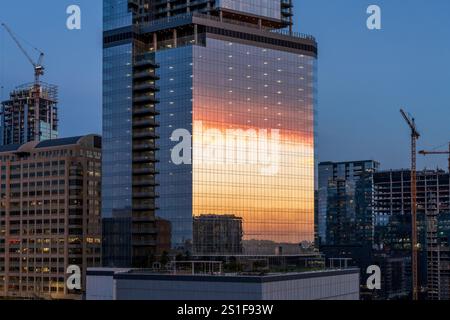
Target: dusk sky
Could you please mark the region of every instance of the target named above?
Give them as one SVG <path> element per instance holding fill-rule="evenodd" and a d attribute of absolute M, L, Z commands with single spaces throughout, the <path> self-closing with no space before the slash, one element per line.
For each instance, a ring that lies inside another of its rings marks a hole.
<path fill-rule="evenodd" d="M 401 106 L 414 115 L 422 135 L 418 149 L 447 148 L 450 135 L 450 0 L 295 0 L 296 18 L 296 31 L 312 34 L 318 39 L 319 47 L 319 161 L 331 161 L 374 159 L 380 161 L 383 169 L 409 167 L 409 131 L 399 112 Z M 68 136 L 101 132 L 101 42 L 102 0 L 32 0 L 20 1 L 0 0 L 0 21 L 5 22 L 20 36 L 46 53 L 44 81 L 58 85 L 60 89 L 60 136 Z M 33 68 L 5 32 L 0 30 L 0 86 L 4 86 L 2 98 L 17 85 L 33 81 Z M 70 31 L 66 29 L 66 7 L 72 4 L 78 4 L 82 10 L 82 31 Z M 373 3 L 382 8 L 382 31 L 369 31 L 366 26 L 366 8 Z M 424 159 L 419 156 L 419 168 L 447 167 L 446 156 Z M 26 49 L 37 58 L 38 54 L 27 44 Z"/>

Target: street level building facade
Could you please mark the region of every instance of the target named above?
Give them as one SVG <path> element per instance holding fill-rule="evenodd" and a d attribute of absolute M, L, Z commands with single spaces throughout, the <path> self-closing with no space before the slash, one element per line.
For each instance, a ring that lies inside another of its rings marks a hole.
<path fill-rule="evenodd" d="M 202 1 L 179 6 L 171 1 L 159 1 L 162 11 L 154 10 L 155 2 L 115 1 L 105 0 L 104 64 L 105 94 L 104 105 L 104 193 L 103 214 L 106 219 L 129 220 L 128 226 L 114 234 L 105 230 L 105 247 L 121 238 L 128 247 L 105 258 L 109 266 L 125 267 L 146 264 L 145 257 L 139 258 L 139 251 L 157 253 L 157 230 L 150 222 L 160 218 L 171 223 L 171 250 L 198 254 L 194 239 L 194 220 L 205 215 L 237 216 L 242 220 L 242 253 L 248 255 L 263 255 L 278 252 L 297 254 L 300 250 L 300 243 L 314 241 L 314 195 L 316 83 L 317 44 L 313 37 L 290 32 L 292 5 L 291 1 L 268 1 L 260 4 L 253 1 Z M 140 95 L 145 95 L 148 130 L 155 130 L 155 135 L 147 141 L 152 147 L 146 160 L 153 171 L 151 190 L 155 196 L 146 198 L 145 215 L 139 214 L 135 205 L 136 197 L 135 151 L 137 126 Z M 146 71 L 156 75 L 154 87 L 137 92 L 138 60 L 143 55 L 154 62 Z M 147 234 L 138 236 L 132 227 L 146 219 L 149 226 Z M 220 255 L 215 249 L 201 254 Z"/>
<path fill-rule="evenodd" d="M 101 179 L 101 137 L 96 135 L 31 142 L 25 144 L 0 147 L 0 191 L 1 195 L 0 212 L 0 298 L 50 299 L 80 298 L 85 288 L 85 278 L 87 267 L 101 266 L 101 227 L 100 223 Z M 75 266 L 81 269 L 81 290 L 70 290 L 66 285 L 69 275 L 68 266 Z"/>

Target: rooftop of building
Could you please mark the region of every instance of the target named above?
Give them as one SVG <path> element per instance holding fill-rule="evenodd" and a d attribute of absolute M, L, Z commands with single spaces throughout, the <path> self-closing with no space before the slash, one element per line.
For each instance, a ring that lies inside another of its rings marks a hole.
<path fill-rule="evenodd" d="M 298 39 L 311 41 L 315 43 L 316 41 L 315 37 L 311 35 L 298 32 L 290 32 L 284 29 L 278 29 L 262 27 L 256 24 L 246 22 L 242 20 L 222 18 L 197 12 L 191 12 L 159 19 L 140 24 L 139 26 L 141 30 L 151 32 L 159 30 L 173 28 L 193 21 L 199 23 L 203 22 L 220 23 L 227 24 L 251 29 L 255 31 L 265 32 L 271 34 L 285 36 Z"/>
<path fill-rule="evenodd" d="M 433 169 L 423 168 L 425 169 L 418 169 L 417 172 L 418 175 L 431 174 L 444 174 L 448 173 L 448 171 L 444 169 L 439 168 Z M 397 169 L 387 169 L 381 170 L 377 172 L 377 175 L 389 174 L 394 173 L 403 173 L 410 174 L 411 170 L 412 169 L 406 168 L 401 168 Z"/>
<path fill-rule="evenodd" d="M 81 145 L 90 146 L 96 148 L 101 148 L 101 136 L 94 134 L 90 134 L 88 135 L 80 136 L 63 138 L 41 141 L 36 141 L 30 142 L 20 145 L 17 144 L 0 146 L 0 153 L 29 153 L 34 150 L 41 149 L 45 149 L 59 147 L 65 147 L 77 145 Z"/>
<path fill-rule="evenodd" d="M 2 101 L 2 104 L 7 104 L 9 101 L 19 99 L 26 99 L 32 96 L 32 94 L 35 90 L 36 86 L 36 83 L 27 83 L 20 85 L 15 88 L 10 93 L 10 100 Z M 48 99 L 52 101 L 57 102 L 58 98 L 58 86 L 41 81 L 37 83 L 40 93 L 40 98 L 44 99 Z"/>
<path fill-rule="evenodd" d="M 354 161 L 339 161 L 333 162 L 335 161 L 329 161 L 319 162 L 319 166 L 326 165 L 333 165 L 348 164 L 363 163 L 367 163 L 371 162 L 379 165 L 380 164 L 378 161 L 374 160 L 356 160 Z"/>
<path fill-rule="evenodd" d="M 154 280 L 177 281 L 199 281 L 222 282 L 245 282 L 256 283 L 269 282 L 284 281 L 322 277 L 327 277 L 350 274 L 359 274 L 360 270 L 356 268 L 327 269 L 299 272 L 277 272 L 260 274 L 252 273 L 235 273 L 185 274 L 173 274 L 153 272 L 151 270 L 141 269 L 89 268 L 87 271 L 87 276 L 108 276 L 114 279 L 131 280 Z"/>

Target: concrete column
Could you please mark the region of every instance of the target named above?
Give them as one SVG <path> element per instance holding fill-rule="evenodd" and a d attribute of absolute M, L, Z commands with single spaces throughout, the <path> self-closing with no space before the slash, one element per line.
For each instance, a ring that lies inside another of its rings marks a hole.
<path fill-rule="evenodd" d="M 158 51 L 157 50 L 157 45 L 158 41 L 157 37 L 157 33 L 155 33 L 157 32 L 153 33 L 153 44 L 154 52 Z"/>
<path fill-rule="evenodd" d="M 196 46 L 198 43 L 198 25 L 196 24 L 194 24 L 194 39 Z"/>
<path fill-rule="evenodd" d="M 175 49 L 177 46 L 177 30 L 175 29 L 173 29 L 173 45 Z"/>

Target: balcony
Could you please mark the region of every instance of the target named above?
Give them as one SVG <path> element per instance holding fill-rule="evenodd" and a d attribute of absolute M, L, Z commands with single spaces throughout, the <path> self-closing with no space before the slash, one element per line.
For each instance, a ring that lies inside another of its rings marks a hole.
<path fill-rule="evenodd" d="M 154 70 L 147 70 L 145 71 L 135 72 L 133 76 L 134 79 L 139 80 L 159 80 L 159 78 Z"/>
<path fill-rule="evenodd" d="M 158 68 L 159 66 L 156 62 L 150 59 L 141 59 L 143 60 L 139 60 L 134 63 L 134 67 L 136 68 L 143 67 L 147 67 Z"/>
<path fill-rule="evenodd" d="M 150 167 L 144 167 L 140 168 L 134 168 L 133 170 L 133 174 L 136 175 L 149 175 L 156 174 L 157 172 L 154 168 Z"/>
<path fill-rule="evenodd" d="M 157 139 L 158 137 L 158 136 L 155 132 L 155 131 L 146 130 L 144 131 L 138 131 L 133 133 L 133 138 L 138 139 L 150 138 L 151 139 Z"/>
<path fill-rule="evenodd" d="M 155 178 L 146 178 L 144 179 L 135 179 L 133 182 L 133 186 L 136 187 L 156 186 L 158 186 L 159 185 Z"/>
<path fill-rule="evenodd" d="M 159 162 L 155 157 L 154 155 L 151 155 L 147 156 L 137 156 L 133 157 L 133 163 L 146 163 L 150 162 L 155 163 Z"/>
<path fill-rule="evenodd" d="M 159 125 L 155 119 L 141 119 L 133 121 L 133 127 L 158 127 Z"/>
<path fill-rule="evenodd" d="M 146 151 L 155 150 L 159 150 L 159 149 L 156 144 L 157 143 L 137 143 L 133 144 L 133 150 L 136 151 Z"/>
<path fill-rule="evenodd" d="M 157 193 L 148 191 L 149 192 L 134 192 L 133 194 L 133 198 L 138 199 L 149 199 L 158 198 L 159 196 Z"/>
<path fill-rule="evenodd" d="M 133 110 L 133 115 L 159 115 L 159 113 L 154 106 L 148 107 L 150 106 L 141 106 L 139 107 L 135 107 Z"/>
<path fill-rule="evenodd" d="M 138 96 L 134 98 L 133 97 L 133 102 L 136 103 L 150 103 L 154 104 L 159 102 L 158 101 L 155 96 L 156 95 L 140 95 L 142 96 Z"/>
<path fill-rule="evenodd" d="M 160 90 L 159 87 L 154 84 L 146 83 L 141 83 L 143 84 L 138 84 L 133 86 L 133 90 L 137 92 L 144 91 L 151 91 L 156 92 Z"/>

